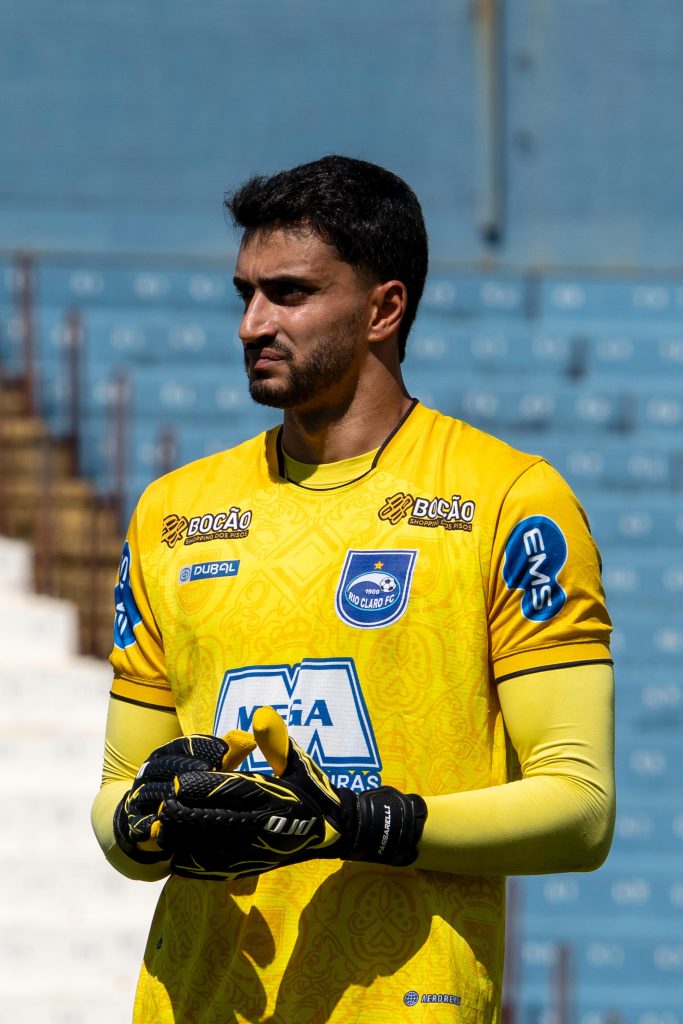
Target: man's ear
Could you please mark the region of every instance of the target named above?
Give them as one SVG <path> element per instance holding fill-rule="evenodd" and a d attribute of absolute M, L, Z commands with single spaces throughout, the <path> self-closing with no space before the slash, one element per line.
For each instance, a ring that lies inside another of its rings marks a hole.
<path fill-rule="evenodd" d="M 369 330 L 368 339 L 371 343 L 382 342 L 397 334 L 406 309 L 407 301 L 407 290 L 403 282 L 393 280 L 376 285 L 371 296 L 372 308 L 372 317 Z"/>

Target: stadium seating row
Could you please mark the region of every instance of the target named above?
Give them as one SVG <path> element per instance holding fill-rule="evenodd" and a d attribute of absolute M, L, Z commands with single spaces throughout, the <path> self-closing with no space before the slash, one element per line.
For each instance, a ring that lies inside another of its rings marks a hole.
<path fill-rule="evenodd" d="M 569 325 L 538 320 L 507 320 L 465 319 L 423 307 L 419 314 L 410 337 L 407 359 L 408 368 L 447 366 L 454 371 L 483 371 L 528 376 L 542 372 L 568 379 L 609 378 L 614 372 L 637 370 L 649 375 L 680 376 L 683 371 L 683 337 L 679 323 L 666 323 L 655 327 L 640 327 L 636 324 L 594 320 Z M 147 360 L 190 361 L 197 358 L 230 361 L 239 355 L 238 331 L 241 307 L 234 302 L 225 308 L 209 306 L 193 310 L 169 307 L 158 303 L 145 306 L 126 304 L 79 307 L 87 348 L 107 359 L 136 357 Z M 51 305 L 43 302 L 34 312 L 34 329 L 42 357 L 49 360 L 59 355 L 68 343 L 67 319 L 70 306 L 63 304 Z M 4 363 L 21 366 L 21 318 L 17 307 L 0 301 L 0 342 Z"/>
<path fill-rule="evenodd" d="M 424 302 L 430 308 L 441 309 L 460 316 L 474 317 L 516 314 L 526 316 L 532 313 L 546 317 L 606 317 L 614 319 L 676 319 L 683 308 L 683 282 L 676 278 L 595 275 L 591 273 L 566 275 L 530 273 L 490 273 L 456 269 L 451 272 L 433 271 L 425 287 Z M 146 264 L 138 268 L 95 259 L 79 261 L 41 261 L 34 272 L 41 302 L 108 304 L 131 302 L 148 303 L 161 302 L 173 306 L 230 304 L 234 296 L 231 280 L 231 260 L 210 265 L 169 263 L 152 269 Z M 18 290 L 21 272 L 17 263 L 4 259 L 0 265 L 0 301 L 10 299 Z"/>

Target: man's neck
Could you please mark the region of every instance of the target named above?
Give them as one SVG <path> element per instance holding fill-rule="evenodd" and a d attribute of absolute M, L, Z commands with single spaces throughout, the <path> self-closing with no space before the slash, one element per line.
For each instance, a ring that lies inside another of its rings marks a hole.
<path fill-rule="evenodd" d="M 283 425 L 282 443 L 287 454 L 298 461 L 317 465 L 345 460 L 372 451 L 380 446 L 410 408 L 411 401 L 401 381 L 392 378 L 380 392 L 368 397 L 357 391 L 351 401 L 341 406 L 330 404 L 316 408 L 285 410 Z"/>

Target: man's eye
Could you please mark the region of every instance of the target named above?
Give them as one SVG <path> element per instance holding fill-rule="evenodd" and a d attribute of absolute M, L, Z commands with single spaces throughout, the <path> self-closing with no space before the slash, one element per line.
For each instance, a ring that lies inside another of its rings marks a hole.
<path fill-rule="evenodd" d="M 273 296 L 274 301 L 284 302 L 297 299 L 301 297 L 305 294 L 302 288 L 295 284 L 284 284 L 274 289 Z"/>

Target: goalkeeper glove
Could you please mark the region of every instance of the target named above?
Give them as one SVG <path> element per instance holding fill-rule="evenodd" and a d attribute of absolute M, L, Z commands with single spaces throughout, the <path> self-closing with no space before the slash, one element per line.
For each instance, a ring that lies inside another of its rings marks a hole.
<path fill-rule="evenodd" d="M 165 798 L 158 817 L 161 823 L 160 844 L 174 851 L 173 870 L 183 876 L 231 880 L 314 858 L 335 858 L 406 866 L 414 861 L 426 817 L 426 804 L 420 796 L 385 787 L 356 794 L 348 789 L 334 787 L 328 777 L 302 749 L 289 738 L 284 722 L 271 707 L 263 707 L 254 714 L 254 737 L 275 773 L 275 778 L 255 773 L 194 770 L 179 774 L 174 785 L 174 796 Z"/>
<path fill-rule="evenodd" d="M 129 791 L 123 796 L 114 813 L 114 834 L 118 845 L 130 858 L 141 863 L 153 863 L 169 859 L 173 852 L 161 847 L 159 840 L 161 828 L 159 813 L 165 799 L 174 795 L 174 779 L 181 773 L 200 771 L 230 771 L 239 765 L 256 745 L 249 733 L 234 729 L 223 739 L 207 735 L 193 735 L 176 739 L 154 750 L 139 770 Z"/>

